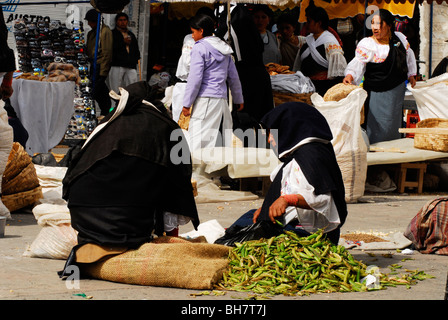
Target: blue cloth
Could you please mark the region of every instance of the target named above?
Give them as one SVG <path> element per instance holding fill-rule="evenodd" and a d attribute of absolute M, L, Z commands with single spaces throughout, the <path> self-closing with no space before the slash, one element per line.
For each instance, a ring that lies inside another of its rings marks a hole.
<path fill-rule="evenodd" d="M 388 91 L 380 92 L 371 91 L 369 94 L 369 105 L 366 120 L 366 129 L 369 140 L 371 144 L 383 141 L 388 141 L 401 138 L 401 134 L 399 133 L 398 129 L 402 127 L 402 122 L 403 114 L 402 107 L 405 95 L 405 82 Z"/>

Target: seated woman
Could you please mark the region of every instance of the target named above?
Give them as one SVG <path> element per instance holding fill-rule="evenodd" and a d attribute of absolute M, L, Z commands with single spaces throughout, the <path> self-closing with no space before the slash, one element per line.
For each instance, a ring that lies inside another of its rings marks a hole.
<path fill-rule="evenodd" d="M 311 33 L 305 37 L 301 37 L 300 48 L 294 63 L 293 71 L 301 71 L 305 76 L 309 77 L 315 86 L 316 91 L 319 95 L 324 96 L 327 90 L 333 86 L 342 82 L 347 64 L 342 48 L 337 38 L 328 30 L 329 19 L 328 15 L 324 9 L 320 7 L 313 7 L 306 11 L 307 21 L 307 30 Z"/>
<path fill-rule="evenodd" d="M 247 212 L 233 224 L 237 226 L 247 226 L 262 220 L 275 222 L 279 218 L 286 229 L 296 231 L 300 236 L 304 236 L 323 228 L 329 240 L 336 244 L 339 240 L 341 226 L 344 224 L 347 214 L 347 208 L 345 200 L 345 191 L 341 172 L 331 142 L 333 136 L 326 120 L 318 110 L 307 104 L 299 102 L 288 102 L 277 107 L 266 115 L 262 120 L 262 124 L 270 131 L 269 141 L 276 150 L 281 163 L 271 175 L 272 182 L 261 208 Z"/>
<path fill-rule="evenodd" d="M 73 228 L 78 231 L 78 245 L 73 249 L 66 266 L 76 262 L 85 245 L 89 245 L 99 252 L 103 252 L 104 248 L 122 250 L 137 248 L 141 245 L 152 240 L 153 234 L 162 235 L 164 231 L 168 235 L 176 235 L 178 226 L 191 221 L 195 229 L 199 224 L 199 220 L 191 182 L 192 167 L 190 161 L 176 161 L 171 153 L 175 145 L 186 142 L 185 138 L 180 142 L 171 140 L 171 136 L 174 130 L 181 131 L 177 123 L 172 120 L 163 106 L 157 107 L 150 102 L 150 88 L 146 81 L 132 84 L 121 90 L 117 107 L 98 126 L 79 151 L 73 157 L 63 181 L 63 198 L 67 201 Z M 182 155 L 182 159 L 191 160 L 188 155 Z M 182 151 L 188 151 L 188 147 L 183 146 Z"/>

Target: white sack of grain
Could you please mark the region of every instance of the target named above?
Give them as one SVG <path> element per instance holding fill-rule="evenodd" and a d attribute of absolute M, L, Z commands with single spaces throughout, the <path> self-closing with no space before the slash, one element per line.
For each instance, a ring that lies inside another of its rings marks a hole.
<path fill-rule="evenodd" d="M 313 104 L 325 117 L 331 129 L 333 136 L 332 142 L 338 163 L 342 173 L 345 189 L 345 198 L 347 203 L 351 203 L 356 202 L 364 193 L 367 170 L 367 146 L 363 138 L 360 123 L 361 110 L 367 97 L 367 92 L 363 89 L 359 87 L 351 91 L 345 98 L 342 98 L 338 101 L 325 101 L 322 96 L 316 93 L 312 93 L 311 100 Z"/>

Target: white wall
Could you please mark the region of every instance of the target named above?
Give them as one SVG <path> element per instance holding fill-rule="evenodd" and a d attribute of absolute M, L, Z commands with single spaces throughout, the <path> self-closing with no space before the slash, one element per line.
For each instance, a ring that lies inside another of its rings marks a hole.
<path fill-rule="evenodd" d="M 432 71 L 443 58 L 448 55 L 448 36 L 448 5 L 444 3 L 442 4 L 433 3 L 433 17 L 432 40 L 432 55 L 431 64 Z M 420 13 L 420 20 L 419 24 L 420 30 L 420 50 L 419 54 L 420 60 L 426 61 L 426 64 L 420 64 L 420 72 L 428 78 L 429 74 L 429 59 L 430 37 L 430 5 L 426 3 L 419 5 Z"/>

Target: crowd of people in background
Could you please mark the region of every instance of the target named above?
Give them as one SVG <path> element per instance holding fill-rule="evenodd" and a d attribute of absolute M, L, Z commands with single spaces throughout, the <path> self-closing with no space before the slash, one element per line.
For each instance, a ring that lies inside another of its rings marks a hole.
<path fill-rule="evenodd" d="M 216 23 L 213 36 L 220 37 L 231 45 L 244 100 L 244 108 L 231 106 L 233 127 L 245 130 L 251 128 L 256 129 L 260 127 L 260 119 L 274 107 L 270 79 L 264 66 L 270 63 L 275 63 L 287 67 L 294 72 L 299 71 L 311 80 L 315 88 L 315 92 L 322 96 L 333 86 L 340 83 L 363 85 L 368 93 L 364 116 L 366 120 L 362 127 L 366 130 L 371 143 L 399 138 L 398 128 L 402 125 L 402 107 L 407 81 L 414 87 L 417 70 L 415 55 L 407 38 L 403 32 L 404 28 L 389 11 L 382 9 L 373 13 L 375 22 L 366 21 L 363 13 L 348 19 L 330 19 L 325 9 L 311 4 L 305 10 L 307 22 L 301 25 L 298 20 L 300 14 L 296 9 L 273 13 L 268 5 L 259 4 L 251 6 L 239 5 L 231 7 L 231 29 L 228 33 L 227 17 L 227 9 L 217 17 L 211 14 Z M 184 49 L 177 71 L 185 69 L 185 54 Z M 187 36 L 189 44 L 188 56 L 196 41 Z M 179 76 L 178 80 L 188 86 L 186 79 Z M 179 106 L 173 111 L 177 118 Z"/>
<path fill-rule="evenodd" d="M 70 211 L 72 227 L 78 231 L 78 243 L 72 250 L 61 276 L 68 275 L 68 266 L 99 261 L 80 262 L 82 249 L 94 247 L 96 252 L 119 251 L 136 248 L 152 240 L 152 235 L 179 236 L 179 227 L 191 222 L 196 230 L 200 222 L 193 191 L 191 162 L 174 163 L 171 153 L 176 143 L 170 135 L 180 128 L 176 123 L 180 116 L 189 117 L 187 159 L 196 149 L 232 146 L 227 131 L 264 128 L 266 138 L 280 162 L 271 174 L 271 185 L 260 208 L 247 211 L 232 226 L 244 227 L 280 220 L 282 228 L 306 237 L 320 229 L 331 242 L 338 245 L 341 229 L 348 215 L 344 183 L 332 143 L 333 135 L 326 118 L 314 107 L 306 103 L 293 101 L 274 106 L 271 78 L 266 69 L 267 63 L 276 63 L 286 66 L 293 72 L 300 72 L 311 80 L 317 93 L 322 96 L 336 84 L 362 84 L 368 95 L 365 105 L 365 127 L 370 143 L 398 139 L 403 114 L 402 107 L 407 83 L 415 87 L 417 70 L 415 54 L 408 39 L 397 27 L 395 18 L 388 10 L 380 9 L 374 13 L 366 29 L 364 15 L 332 22 L 323 8 L 312 5 L 306 9 L 306 24 L 299 27 L 297 11 L 292 10 L 277 16 L 265 5 L 237 5 L 227 8 L 217 17 L 212 10 L 202 9 L 189 21 L 190 33 L 185 37 L 176 73 L 177 81 L 172 99 L 171 112 L 157 99 L 148 81 L 139 81 L 137 68 L 141 57 L 136 36 L 128 29 L 129 17 L 124 13 L 116 14 L 114 30 L 100 22 L 100 14 L 92 8 L 85 17 L 91 29 L 87 36 L 87 53 L 92 64 L 93 94 L 102 116 L 107 116 L 83 145 L 75 146 L 63 183 L 62 195 Z M 0 74 L 4 76 L 0 91 L 3 101 L 13 94 L 11 83 L 15 65 L 6 42 L 7 31 L 0 19 L 0 39 L 5 59 L 0 65 Z M 9 137 L 0 141 L 0 151 L 9 150 L 12 142 L 12 133 L 9 129 Z M 123 91 L 112 114 L 110 90 L 119 93 Z M 8 130 L 6 112 L 1 107 L 0 124 Z M 0 200 L 0 214 L 7 209 Z M 447 62 L 443 61 L 441 72 L 446 69 Z M 255 136 L 264 130 L 252 130 Z"/>
<path fill-rule="evenodd" d="M 87 54 L 91 64 L 90 73 L 90 77 L 94 81 L 93 92 L 93 97 L 98 104 L 101 116 L 106 116 L 110 111 L 112 106 L 112 102 L 109 96 L 109 91 L 113 90 L 119 94 L 119 87 L 124 87 L 138 81 L 137 69 L 140 58 L 140 52 L 137 39 L 135 35 L 128 29 L 129 16 L 125 13 L 120 13 L 115 16 L 115 27 L 112 31 L 106 24 L 101 23 L 99 41 L 97 42 L 98 17 L 99 13 L 95 9 L 91 9 L 86 13 L 85 17 L 91 30 L 87 33 Z M 93 62 L 96 57 L 96 63 Z"/>

